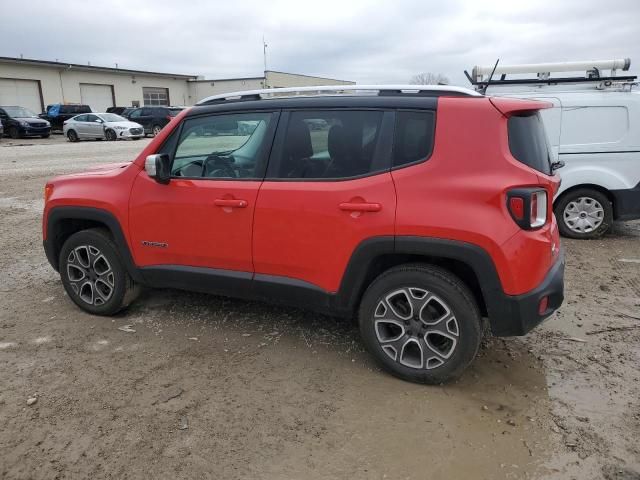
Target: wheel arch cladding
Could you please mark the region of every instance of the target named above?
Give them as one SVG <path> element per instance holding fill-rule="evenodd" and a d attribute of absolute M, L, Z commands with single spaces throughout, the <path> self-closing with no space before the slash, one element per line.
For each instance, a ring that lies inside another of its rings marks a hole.
<path fill-rule="evenodd" d="M 79 231 L 92 228 L 104 228 L 109 232 L 115 243 L 124 264 L 130 276 L 137 282 L 141 283 L 142 279 L 134 262 L 120 223 L 113 214 L 105 210 L 88 207 L 55 207 L 49 212 L 47 220 L 47 234 L 44 243 L 45 252 L 50 263 L 57 272 L 59 268 L 59 255 L 63 244 L 70 236 Z"/>
<path fill-rule="evenodd" d="M 460 278 L 472 292 L 483 316 L 489 316 L 492 308 L 490 302 L 495 296 L 494 292 L 502 292 L 502 287 L 495 267 L 488 253 L 478 246 L 458 241 L 443 239 L 405 236 L 393 238 L 389 236 L 370 239 L 360 244 L 352 256 L 343 277 L 336 300 L 338 309 L 354 312 L 364 292 L 375 278 L 383 272 L 395 266 L 408 263 L 424 263 L 441 266 Z"/>

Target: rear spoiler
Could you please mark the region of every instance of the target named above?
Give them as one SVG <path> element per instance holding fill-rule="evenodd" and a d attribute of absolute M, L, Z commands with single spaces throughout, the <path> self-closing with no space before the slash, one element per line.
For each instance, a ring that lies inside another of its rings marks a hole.
<path fill-rule="evenodd" d="M 552 103 L 536 100 L 520 99 L 504 97 L 488 97 L 493 106 L 501 113 L 506 116 L 508 116 L 517 112 L 539 110 L 553 107 Z"/>

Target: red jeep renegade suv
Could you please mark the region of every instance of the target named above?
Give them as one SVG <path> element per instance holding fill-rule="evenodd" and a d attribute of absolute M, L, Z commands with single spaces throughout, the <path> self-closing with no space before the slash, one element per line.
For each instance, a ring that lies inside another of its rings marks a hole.
<path fill-rule="evenodd" d="M 45 252 L 71 299 L 86 312 L 111 316 L 134 300 L 139 286 L 184 289 L 285 303 L 344 317 L 357 316 L 364 344 L 382 367 L 400 378 L 425 383 L 441 383 L 459 375 L 476 356 L 486 317 L 493 334 L 500 336 L 524 335 L 563 303 L 563 259 L 551 201 L 560 181 L 552 171 L 548 144 L 538 110 L 548 106 L 543 102 L 486 97 L 465 89 L 450 87 L 315 87 L 334 94 L 286 96 L 292 89 L 245 92 L 208 98 L 177 116 L 132 163 L 107 166 L 89 172 L 59 177 L 46 184 L 43 226 Z"/>

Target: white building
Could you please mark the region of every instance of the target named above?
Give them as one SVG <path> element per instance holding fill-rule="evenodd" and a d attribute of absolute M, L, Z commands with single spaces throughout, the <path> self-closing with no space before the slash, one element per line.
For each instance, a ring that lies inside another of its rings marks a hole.
<path fill-rule="evenodd" d="M 26 107 L 37 113 L 42 112 L 47 105 L 57 103 L 76 103 L 89 105 L 96 112 L 103 111 L 112 106 L 177 105 L 192 105 L 201 99 L 214 94 L 250 89 L 299 86 L 356 84 L 355 82 L 273 71 L 266 71 L 262 77 L 206 80 L 198 76 L 64 63 L 60 62 L 8 57 L 0 57 L 0 105 L 18 105 Z"/>

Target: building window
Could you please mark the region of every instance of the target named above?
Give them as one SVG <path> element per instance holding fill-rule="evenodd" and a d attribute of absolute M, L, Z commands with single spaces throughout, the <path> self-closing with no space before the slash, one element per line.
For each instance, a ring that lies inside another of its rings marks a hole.
<path fill-rule="evenodd" d="M 169 106 L 169 93 L 167 88 L 143 87 L 143 98 L 144 106 Z"/>

